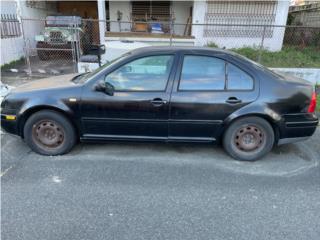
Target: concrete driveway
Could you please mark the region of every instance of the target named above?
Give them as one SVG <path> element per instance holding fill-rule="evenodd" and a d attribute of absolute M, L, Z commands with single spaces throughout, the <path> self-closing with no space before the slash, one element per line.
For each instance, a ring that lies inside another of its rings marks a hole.
<path fill-rule="evenodd" d="M 46 157 L 35 154 L 18 138 L 5 134 L 1 135 L 2 145 L 1 188 L 2 200 L 2 239 L 149 239 L 246 239 L 320 239 L 320 128 L 315 135 L 308 141 L 275 148 L 268 156 L 261 160 L 253 163 L 235 161 L 228 157 L 221 148 L 209 145 L 183 144 L 110 143 L 104 144 L 79 144 L 69 155 L 54 157 Z"/>

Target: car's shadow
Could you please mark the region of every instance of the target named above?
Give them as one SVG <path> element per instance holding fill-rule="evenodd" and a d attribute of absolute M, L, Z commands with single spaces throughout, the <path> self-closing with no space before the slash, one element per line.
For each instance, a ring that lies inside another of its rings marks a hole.
<path fill-rule="evenodd" d="M 112 142 L 100 144 L 92 144 L 84 143 L 77 146 L 72 152 L 67 155 L 69 159 L 76 156 L 93 160 L 109 160 L 147 162 L 155 162 L 163 164 L 176 164 L 193 165 L 217 168 L 229 171 L 237 172 L 256 175 L 283 176 L 298 174 L 318 165 L 320 160 L 317 150 L 311 145 L 309 141 L 274 147 L 270 153 L 262 159 L 252 162 L 246 162 L 234 160 L 226 154 L 221 146 L 209 144 L 171 143 L 141 143 L 119 142 Z"/>
<path fill-rule="evenodd" d="M 28 154 L 34 159 L 54 161 L 75 161 L 79 160 L 90 161 L 117 161 L 135 163 L 155 163 L 164 165 L 191 166 L 195 167 L 216 168 L 229 171 L 253 175 L 284 176 L 298 174 L 316 166 L 319 164 L 320 158 L 318 149 L 320 134 L 319 129 L 316 134 L 308 141 L 280 146 L 275 147 L 266 157 L 254 162 L 247 162 L 237 161 L 229 157 L 220 146 L 209 144 L 171 143 L 120 142 L 94 143 L 80 143 L 68 154 L 61 156 L 51 157 L 41 156 L 32 152 L 20 138 L 9 135 L 2 136 L 2 147 L 1 151 L 2 163 L 4 167 L 10 166 L 18 161 L 23 161 L 23 156 Z"/>

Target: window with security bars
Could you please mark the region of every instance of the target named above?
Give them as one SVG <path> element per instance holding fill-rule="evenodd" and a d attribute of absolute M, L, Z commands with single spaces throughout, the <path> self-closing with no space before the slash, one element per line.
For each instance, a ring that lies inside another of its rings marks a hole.
<path fill-rule="evenodd" d="M 213 24 L 211 25 L 206 25 L 204 32 L 204 37 L 249 37 L 253 38 L 260 37 L 263 35 L 267 38 L 271 38 L 273 34 L 273 28 L 269 27 L 265 28 L 261 26 L 251 26 L 254 25 L 274 25 L 275 21 L 277 6 L 277 1 L 270 0 L 268 1 L 227 1 L 216 0 L 212 1 L 207 1 L 207 9 L 205 19 L 207 24 Z"/>
<path fill-rule="evenodd" d="M 169 21 L 171 16 L 170 5 L 170 1 L 132 1 L 132 16 L 133 20 L 140 21 L 157 21 L 155 20 L 162 21 Z"/>
<path fill-rule="evenodd" d="M 16 15 L 6 14 L 1 14 L 1 23 L 0 27 L 1 31 L 1 38 L 11 38 L 20 37 L 21 35 L 20 23 Z"/>

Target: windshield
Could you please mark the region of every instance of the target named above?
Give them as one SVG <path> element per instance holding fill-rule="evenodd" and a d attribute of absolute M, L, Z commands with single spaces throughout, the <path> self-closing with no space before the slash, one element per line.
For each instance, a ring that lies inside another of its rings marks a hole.
<path fill-rule="evenodd" d="M 92 77 L 104 70 L 108 67 L 111 66 L 116 63 L 120 61 L 129 55 L 130 55 L 130 53 L 126 53 L 126 54 L 119 56 L 121 57 L 115 58 L 115 59 L 111 61 L 106 63 L 100 67 L 91 72 L 84 73 L 79 75 L 72 80 L 73 82 L 78 83 L 83 83 L 87 81 Z"/>

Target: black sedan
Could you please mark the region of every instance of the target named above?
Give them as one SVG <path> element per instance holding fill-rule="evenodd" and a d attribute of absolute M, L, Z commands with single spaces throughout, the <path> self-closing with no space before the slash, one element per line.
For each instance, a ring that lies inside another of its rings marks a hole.
<path fill-rule="evenodd" d="M 161 47 L 151 47 L 136 50 L 125 55 L 91 73 L 79 75 L 66 75 L 32 82 L 15 89 L 1 103 L 1 125 L 7 132 L 21 136 L 34 152 L 46 155 L 57 155 L 69 152 L 78 140 L 87 141 L 117 140 L 195 142 L 221 142 L 228 153 L 237 160 L 256 160 L 268 153 L 274 145 L 294 142 L 308 138 L 315 132 L 318 120 L 315 114 L 316 98 L 314 87 L 306 81 L 300 79 L 278 75 L 264 67 L 243 57 L 227 51 L 209 48 Z"/>

